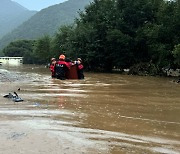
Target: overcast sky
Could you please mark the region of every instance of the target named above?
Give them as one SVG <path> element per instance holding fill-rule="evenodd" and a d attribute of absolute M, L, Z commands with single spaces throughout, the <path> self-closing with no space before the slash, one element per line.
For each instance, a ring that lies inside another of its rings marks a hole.
<path fill-rule="evenodd" d="M 66 1 L 68 0 L 11 0 L 16 2 L 18 3 L 26 8 L 30 10 L 34 10 L 38 11 L 49 6 L 61 3 Z"/>

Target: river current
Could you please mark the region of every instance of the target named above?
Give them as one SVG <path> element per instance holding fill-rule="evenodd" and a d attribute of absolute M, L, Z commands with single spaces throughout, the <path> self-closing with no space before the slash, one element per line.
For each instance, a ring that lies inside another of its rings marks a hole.
<path fill-rule="evenodd" d="M 171 78 L 143 76 L 135 76 L 115 74 L 97 73 L 85 73 L 85 80 L 64 80 L 52 79 L 49 69 L 43 66 L 31 65 L 23 65 L 19 67 L 6 67 L 0 66 L 0 134 L 1 138 L 0 153 L 7 154 L 13 152 L 8 147 L 13 147 L 16 153 L 40 153 L 47 154 L 51 152 L 52 154 L 67 153 L 93 153 L 111 154 L 132 153 L 169 153 L 176 154 L 180 153 L 180 84 L 173 82 Z M 14 102 L 10 99 L 6 98 L 2 96 L 15 91 L 25 101 L 21 102 Z"/>

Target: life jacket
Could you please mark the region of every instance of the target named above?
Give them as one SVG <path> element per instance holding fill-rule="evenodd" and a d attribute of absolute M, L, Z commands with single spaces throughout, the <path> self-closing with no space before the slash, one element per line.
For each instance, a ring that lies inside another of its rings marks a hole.
<path fill-rule="evenodd" d="M 55 77 L 55 63 L 50 64 L 50 67 L 49 67 L 52 74 L 52 77 Z"/>
<path fill-rule="evenodd" d="M 61 61 L 61 60 L 57 62 L 56 61 L 55 70 L 56 76 L 57 78 L 62 80 L 66 79 L 65 74 L 69 68 L 69 66 L 65 61 Z"/>
<path fill-rule="evenodd" d="M 81 64 L 79 64 L 78 67 L 78 72 L 77 70 L 78 75 L 78 79 L 84 79 L 83 68 L 85 67 Z"/>
<path fill-rule="evenodd" d="M 80 70 L 84 68 L 85 67 L 81 64 L 78 65 L 78 70 Z"/>

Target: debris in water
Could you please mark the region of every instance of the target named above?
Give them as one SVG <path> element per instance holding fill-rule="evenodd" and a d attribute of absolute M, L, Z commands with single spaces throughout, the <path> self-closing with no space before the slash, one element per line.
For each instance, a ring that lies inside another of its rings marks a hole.
<path fill-rule="evenodd" d="M 35 102 L 34 106 L 39 107 L 41 104 L 37 102 Z"/>
<path fill-rule="evenodd" d="M 12 133 L 11 133 L 10 137 L 7 138 L 9 139 L 13 139 L 14 140 L 19 139 L 27 134 L 23 133 L 20 133 L 14 132 Z"/>
<path fill-rule="evenodd" d="M 14 95 L 10 93 L 6 95 L 4 95 L 5 98 L 9 98 L 13 100 L 15 102 L 19 102 L 23 101 L 23 99 L 19 97 L 17 93 L 15 92 L 14 91 L 15 97 Z"/>

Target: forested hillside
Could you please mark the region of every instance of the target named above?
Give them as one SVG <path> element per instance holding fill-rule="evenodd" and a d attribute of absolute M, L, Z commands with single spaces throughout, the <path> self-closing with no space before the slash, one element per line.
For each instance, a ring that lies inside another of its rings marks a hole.
<path fill-rule="evenodd" d="M 15 28 L 16 28 L 25 21 L 27 20 L 37 12 L 35 11 L 30 11 L 27 9 L 23 7 L 17 3 L 10 0 L 0 0 L 0 38 L 4 37 L 2 36 L 4 35 L 11 31 Z"/>
<path fill-rule="evenodd" d="M 59 54 L 64 53 L 68 57 L 74 59 L 78 57 L 82 58 L 86 69 L 111 72 L 114 69 L 121 70 L 125 68 L 130 68 L 132 74 L 137 74 L 142 71 L 146 75 L 148 74 L 153 75 L 162 74 L 162 69 L 169 68 L 174 68 L 172 69 L 180 68 L 180 0 L 169 1 L 159 0 L 138 0 L 134 1 L 120 0 L 95 0 L 85 9 L 85 11 L 80 13 L 80 18 L 75 21 L 74 25 L 61 27 L 53 37 L 49 36 L 44 36 L 32 42 L 20 41 L 13 42 L 6 47 L 3 51 L 6 56 L 23 56 L 29 60 L 32 60 L 31 63 L 45 64 L 49 62 L 50 58 L 53 57 L 59 58 Z M 30 61 L 26 61 L 24 62 L 29 63 Z"/>
<path fill-rule="evenodd" d="M 15 40 L 22 39 L 35 39 L 47 34 L 52 36 L 57 30 L 61 25 L 69 24 L 74 22 L 75 17 L 79 16 L 78 15 L 78 11 L 83 10 L 85 6 L 89 4 L 90 0 L 70 0 L 63 3 L 52 6 L 42 10 L 35 15 L 30 19 L 24 23 L 7 35 L 3 37 L 0 41 L 0 47 L 1 49 L 10 42 Z"/>

